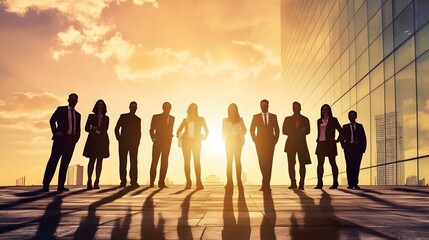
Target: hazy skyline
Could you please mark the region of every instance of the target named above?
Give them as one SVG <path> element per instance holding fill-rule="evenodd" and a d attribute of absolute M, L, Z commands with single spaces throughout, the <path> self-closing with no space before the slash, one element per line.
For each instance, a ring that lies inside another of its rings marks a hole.
<path fill-rule="evenodd" d="M 52 144 L 48 120 L 57 106 L 67 104 L 68 93 L 75 92 L 80 96 L 76 109 L 82 114 L 82 126 L 97 99 L 105 99 L 111 121 L 109 129 L 111 157 L 105 160 L 100 184 L 119 184 L 117 143 L 113 130 L 119 115 L 128 111 L 128 103 L 133 100 L 138 102 L 137 115 L 142 118 L 142 136 L 139 152 L 139 180 L 142 185 L 148 181 L 152 145 L 148 132 L 151 116 L 161 112 L 161 106 L 164 101 L 172 102 L 172 115 L 176 116 L 175 131 L 186 114 L 186 108 L 192 102 L 198 103 L 200 115 L 206 118 L 210 134 L 202 149 L 202 178 L 213 173 L 225 180 L 226 163 L 223 144 L 220 134 L 222 119 L 227 116 L 227 106 L 233 102 L 237 103 L 245 124 L 249 128 L 252 115 L 260 112 L 259 101 L 264 98 L 270 99 L 270 111 L 278 115 L 280 126 L 284 117 L 291 114 L 291 109 L 282 109 L 280 51 L 280 1 L 137 1 L 84 1 L 79 3 L 50 0 L 42 1 L 0 1 L 0 77 L 2 84 L 0 91 L 0 156 L 2 163 L 0 185 L 14 185 L 17 178 L 26 176 L 26 184 L 40 184 Z M 258 166 L 255 147 L 248 134 L 243 151 L 243 171 L 248 172 L 248 183 L 259 184 L 261 176 Z M 286 156 L 283 152 L 285 137 L 281 136 L 276 149 L 273 170 L 273 184 L 287 184 Z M 182 153 L 174 137 L 167 178 L 181 185 L 184 181 Z M 79 164 L 86 167 L 88 160 L 81 155 L 87 134 L 84 130 L 77 145 L 70 165 Z"/>

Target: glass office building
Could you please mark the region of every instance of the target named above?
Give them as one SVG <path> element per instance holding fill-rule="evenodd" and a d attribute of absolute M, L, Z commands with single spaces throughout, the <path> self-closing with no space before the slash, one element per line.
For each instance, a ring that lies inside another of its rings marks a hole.
<path fill-rule="evenodd" d="M 368 141 L 367 149 L 362 161 L 360 177 L 360 185 L 429 185 L 429 0 L 281 0 L 281 42 L 283 97 L 285 109 L 289 109 L 293 101 L 301 102 L 303 111 L 310 119 L 312 126 L 312 135 L 307 138 L 312 152 L 311 144 L 315 144 L 310 137 L 316 139 L 315 122 L 320 116 L 320 107 L 325 103 L 330 104 L 334 114 L 342 124 L 348 123 L 348 111 L 355 110 L 359 113 L 357 121 L 364 125 Z M 341 174 L 340 179 L 345 180 L 345 164 L 339 164 Z M 307 173 L 307 179 L 316 179 L 316 171 Z M 344 162 L 341 147 L 336 162 Z M 325 177 L 330 177 L 328 168 L 325 162 Z"/>

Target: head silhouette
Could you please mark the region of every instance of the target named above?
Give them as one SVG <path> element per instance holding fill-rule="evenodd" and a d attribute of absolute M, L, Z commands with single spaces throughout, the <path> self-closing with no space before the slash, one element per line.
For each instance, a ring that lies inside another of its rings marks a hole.
<path fill-rule="evenodd" d="M 137 103 L 134 101 L 132 101 L 132 103 L 131 101 L 129 105 L 130 113 L 135 114 L 137 110 Z"/>
<path fill-rule="evenodd" d="M 170 112 L 172 107 L 170 103 L 168 102 L 164 102 L 162 106 L 163 112 L 163 113 L 168 115 Z"/>
<path fill-rule="evenodd" d="M 260 104 L 261 110 L 263 113 L 267 113 L 268 111 L 269 105 L 269 101 L 265 99 L 261 100 Z"/>
<path fill-rule="evenodd" d="M 71 93 L 70 95 L 69 93 L 68 102 L 70 107 L 73 108 L 75 107 L 78 101 L 78 95 L 75 93 Z"/>
<path fill-rule="evenodd" d="M 293 101 L 293 110 L 294 114 L 300 114 L 301 109 L 301 105 L 300 103 L 295 101 L 294 103 Z"/>
<path fill-rule="evenodd" d="M 228 108 L 228 117 L 229 121 L 233 122 L 234 123 L 241 121 L 239 120 L 241 119 L 239 114 L 237 105 L 235 103 L 231 103 Z"/>
<path fill-rule="evenodd" d="M 357 116 L 357 112 L 353 110 L 351 110 L 350 112 L 349 110 L 348 117 L 351 123 L 355 123 Z"/>
<path fill-rule="evenodd" d="M 100 114 L 105 115 L 107 111 L 107 107 L 105 103 L 102 99 L 99 99 L 95 104 L 92 110 L 92 112 L 96 114 Z"/>
<path fill-rule="evenodd" d="M 198 108 L 197 104 L 193 103 L 191 103 L 188 108 L 187 111 L 187 118 L 192 119 L 197 118 L 198 116 Z"/>
<path fill-rule="evenodd" d="M 331 108 L 328 104 L 324 104 L 323 106 L 322 104 L 321 111 L 321 118 L 324 118 L 324 116 L 332 117 L 332 115 L 333 117 Z"/>

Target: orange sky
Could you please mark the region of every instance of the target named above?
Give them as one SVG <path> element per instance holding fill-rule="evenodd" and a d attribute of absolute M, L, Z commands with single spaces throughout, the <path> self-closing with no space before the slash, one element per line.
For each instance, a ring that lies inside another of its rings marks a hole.
<path fill-rule="evenodd" d="M 40 184 L 52 144 L 48 119 L 58 105 L 66 105 L 68 93 L 75 92 L 79 95 L 79 102 L 76 108 L 82 115 L 83 126 L 96 100 L 105 99 L 111 121 L 109 132 L 111 157 L 105 160 L 101 180 L 102 184 L 119 184 L 117 144 L 113 130 L 119 115 L 128 111 L 128 103 L 133 100 L 138 102 L 137 115 L 142 118 L 142 138 L 139 153 L 139 183 L 146 184 L 149 174 L 151 144 L 148 132 L 151 116 L 160 112 L 163 101 L 169 101 L 173 104 L 172 115 L 176 116 L 175 132 L 185 115 L 187 106 L 192 102 L 198 103 L 200 115 L 206 118 L 210 132 L 209 138 L 202 146 L 202 173 L 204 177 L 210 174 L 218 175 L 224 182 L 226 163 L 220 132 L 222 118 L 226 117 L 227 106 L 234 101 L 249 128 L 252 114 L 260 112 L 259 101 L 263 98 L 270 99 L 270 111 L 278 114 L 280 126 L 284 117 L 291 114 L 290 109 L 282 110 L 280 52 L 280 4 L 278 0 L 261 1 L 227 0 L 220 1 L 208 0 L 135 0 L 131 1 L 111 0 L 69 1 L 6 0 L 0 3 L 0 96 L 0 162 L 0 185 L 14 185 L 17 178 L 26 176 L 28 184 Z M 248 134 L 243 152 L 243 171 L 248 172 L 248 183 L 259 184 L 261 179 L 254 145 Z M 283 149 L 285 139 L 282 135 L 276 150 L 273 171 L 273 183 L 282 184 L 288 183 L 285 153 Z M 170 158 L 170 164 L 167 176 L 176 183 L 183 184 L 183 157 L 174 138 Z M 71 164 L 87 165 L 87 159 L 81 156 L 87 133 L 82 131 L 82 136 L 76 147 Z M 56 176 L 52 183 L 56 184 Z"/>

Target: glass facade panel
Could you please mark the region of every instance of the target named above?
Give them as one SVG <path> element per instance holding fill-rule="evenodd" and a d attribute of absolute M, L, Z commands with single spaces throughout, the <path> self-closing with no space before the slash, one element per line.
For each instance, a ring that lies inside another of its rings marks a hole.
<path fill-rule="evenodd" d="M 361 166 L 362 168 L 369 167 L 371 164 L 371 153 L 372 149 L 370 140 L 371 138 L 371 133 L 370 128 L 371 124 L 370 117 L 371 112 L 370 111 L 370 97 L 369 95 L 357 103 L 356 111 L 358 114 L 358 119 L 357 121 L 363 125 L 366 131 L 366 135 L 368 142 L 366 152 L 363 156 Z"/>
<path fill-rule="evenodd" d="M 429 184 L 429 157 L 418 160 L 420 161 L 419 162 L 418 166 L 419 172 L 419 185 L 422 186 L 428 186 Z"/>
<path fill-rule="evenodd" d="M 370 74 L 370 85 L 371 91 L 380 86 L 384 81 L 384 66 L 383 64 L 379 64 Z"/>
<path fill-rule="evenodd" d="M 284 97 L 284 106 L 289 109 L 292 101 L 303 99 L 301 103 L 308 114 L 309 119 L 318 119 L 321 104 L 329 103 L 341 123 L 348 122 L 347 113 L 351 108 L 358 112 L 358 122 L 362 123 L 367 133 L 368 147 L 363 157 L 360 179 L 360 184 L 395 185 L 426 185 L 426 180 L 429 174 L 429 15 L 429 0 L 335 0 L 331 1 L 309 0 L 302 1 L 290 0 L 282 0 L 282 7 L 282 52 L 282 82 L 285 82 L 283 92 L 287 92 Z M 339 147 L 338 164 L 342 172 L 340 183 L 346 184 L 345 167 L 343 153 Z M 308 179 L 316 179 L 315 166 L 309 166 Z M 330 169 L 326 168 L 325 178 L 328 185 L 332 180 Z M 315 147 L 309 142 L 310 151 L 314 152 Z M 307 16 L 318 16 L 321 11 L 320 17 L 311 19 Z M 312 139 L 316 133 L 312 130 Z M 300 24 L 289 24 L 295 22 Z"/>
<path fill-rule="evenodd" d="M 388 56 L 393 50 L 394 46 L 393 37 L 393 26 L 391 23 L 383 32 L 383 47 L 384 57 Z"/>
<path fill-rule="evenodd" d="M 385 159 L 385 127 L 384 120 L 385 122 L 384 100 L 385 96 L 384 95 L 384 86 L 381 86 L 371 93 L 371 127 L 370 129 L 366 128 L 366 132 L 371 132 L 371 137 L 368 142 L 371 143 L 371 159 L 373 159 L 373 165 L 385 164 L 386 160 Z"/>
<path fill-rule="evenodd" d="M 369 60 L 370 68 L 371 69 L 372 69 L 383 60 L 383 45 L 382 36 L 380 35 L 371 45 L 369 50 L 370 52 Z"/>
<path fill-rule="evenodd" d="M 391 24 L 393 18 L 392 15 L 392 0 L 386 0 L 383 5 L 382 8 L 382 21 L 383 29 L 387 27 L 387 26 Z"/>
<path fill-rule="evenodd" d="M 397 138 L 397 156 L 398 160 L 408 159 L 417 157 L 417 140 L 416 129 L 417 125 L 416 106 L 416 89 L 415 68 L 415 64 L 413 63 L 407 67 L 396 75 L 395 79 L 396 97 Z"/>
<path fill-rule="evenodd" d="M 409 3 L 410 5 L 411 0 L 393 0 L 393 4 L 394 14 L 395 17 L 399 15 L 404 9 Z"/>
<path fill-rule="evenodd" d="M 414 40 L 415 39 L 411 38 L 398 49 L 395 52 L 395 71 L 398 72 L 412 61 L 414 60 L 414 52 L 415 54 L 414 45 Z"/>
<path fill-rule="evenodd" d="M 418 117 L 418 148 L 419 156 L 429 156 L 429 52 L 427 52 L 417 60 L 417 95 Z"/>
<path fill-rule="evenodd" d="M 400 169 L 402 170 L 400 167 L 398 170 L 398 184 L 401 185 L 405 184 L 406 185 L 414 186 L 418 185 L 417 166 L 417 161 L 415 160 L 411 160 L 413 161 L 402 162 L 404 163 L 399 163 L 398 166 L 403 165 L 404 174 L 401 173 Z"/>
<path fill-rule="evenodd" d="M 416 33 L 416 56 L 418 57 L 429 49 L 429 24 L 427 24 Z"/>
<path fill-rule="evenodd" d="M 411 3 L 394 21 L 394 36 L 395 48 L 396 48 L 400 45 L 413 34 L 414 30 L 413 29 L 413 24 L 414 20 L 413 15 L 413 6 Z"/>
<path fill-rule="evenodd" d="M 422 26 L 428 22 L 429 22 L 429 13 L 428 15 L 429 9 L 429 1 L 425 0 L 416 0 L 415 2 L 416 20 L 416 25 L 417 29 L 421 28 Z"/>
<path fill-rule="evenodd" d="M 370 43 L 374 41 L 379 35 L 382 31 L 382 17 L 381 10 L 379 10 L 375 16 L 371 19 L 368 26 L 369 26 L 369 41 Z"/>

